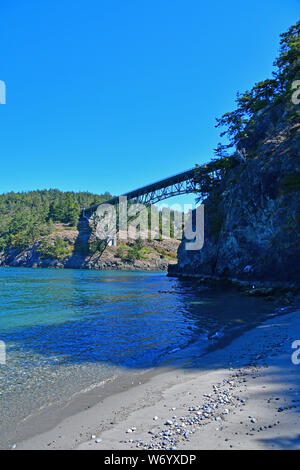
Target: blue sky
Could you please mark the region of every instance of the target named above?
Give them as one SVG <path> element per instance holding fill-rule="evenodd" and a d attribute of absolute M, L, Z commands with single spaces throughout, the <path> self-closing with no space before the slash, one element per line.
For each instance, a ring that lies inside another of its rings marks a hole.
<path fill-rule="evenodd" d="M 33 0 L 0 1 L 0 36 L 1 48 L 0 79 L 5 81 L 7 89 L 7 104 L 0 106 L 1 169 L 0 192 L 50 188 L 101 193 L 105 191 L 119 194 L 210 160 L 219 139 L 219 130 L 214 128 L 216 117 L 233 109 L 236 93 L 271 75 L 272 63 L 278 52 L 279 35 L 299 18 L 299 0 L 255 0 L 244 2 L 235 0 L 207 2 L 196 0 L 110 0 L 53 0 L 44 2 Z M 179 201 L 191 201 L 188 197 Z"/>

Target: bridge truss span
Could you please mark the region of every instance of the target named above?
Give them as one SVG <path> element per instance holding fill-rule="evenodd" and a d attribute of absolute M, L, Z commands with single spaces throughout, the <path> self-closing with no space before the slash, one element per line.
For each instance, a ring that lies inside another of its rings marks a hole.
<path fill-rule="evenodd" d="M 164 179 L 121 195 L 122 197 L 126 197 L 128 201 L 130 200 L 144 204 L 153 204 L 172 197 L 190 193 L 199 193 L 201 189 L 201 185 L 205 179 L 209 175 L 216 177 L 219 169 L 215 162 L 211 162 L 197 167 Z M 119 197 L 115 197 L 96 205 L 92 206 L 83 212 L 88 216 L 95 212 L 100 205 L 105 204 L 117 205 L 119 202 Z"/>
<path fill-rule="evenodd" d="M 192 193 L 196 193 L 199 185 L 195 183 L 193 178 L 175 183 L 171 184 L 168 186 L 162 188 L 154 189 L 155 190 L 140 195 L 135 198 L 136 202 L 144 204 L 154 204 L 163 200 L 176 196 L 184 194 Z"/>

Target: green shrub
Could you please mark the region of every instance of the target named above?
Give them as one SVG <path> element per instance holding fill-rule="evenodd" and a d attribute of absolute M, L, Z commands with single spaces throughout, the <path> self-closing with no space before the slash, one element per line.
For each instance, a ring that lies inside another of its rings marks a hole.
<path fill-rule="evenodd" d="M 88 250 L 89 254 L 94 255 L 92 254 L 98 253 L 102 254 L 106 247 L 106 244 L 104 240 L 95 240 L 90 242 L 89 241 Z"/>
<path fill-rule="evenodd" d="M 136 260 L 147 259 L 146 255 L 150 253 L 152 250 L 150 247 L 146 247 L 141 239 L 138 239 L 134 244 L 128 245 L 124 244 L 120 246 L 117 250 L 117 256 L 119 256 L 120 257 L 122 261 L 127 262 L 134 263 Z"/>
<path fill-rule="evenodd" d="M 42 259 L 51 258 L 56 259 L 61 261 L 71 254 L 72 252 L 72 247 L 68 244 L 69 243 L 64 241 L 60 238 L 56 238 L 54 244 L 49 243 L 49 241 L 42 241 L 37 251 L 41 254 Z"/>

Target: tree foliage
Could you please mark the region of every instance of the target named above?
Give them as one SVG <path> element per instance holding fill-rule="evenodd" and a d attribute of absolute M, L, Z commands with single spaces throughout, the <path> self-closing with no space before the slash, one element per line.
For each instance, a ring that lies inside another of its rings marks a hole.
<path fill-rule="evenodd" d="M 225 127 L 225 130 L 219 135 L 222 137 L 226 136 L 228 140 L 227 144 L 219 144 L 216 150 L 217 156 L 221 157 L 225 155 L 227 149 L 237 146 L 241 140 L 248 137 L 250 132 L 253 127 L 258 112 L 268 106 L 274 106 L 282 102 L 290 103 L 292 91 L 292 84 L 294 80 L 300 79 L 300 20 L 295 25 L 291 26 L 287 32 L 281 34 L 280 49 L 278 58 L 273 63 L 275 69 L 273 73 L 273 78 L 264 80 L 257 83 L 250 89 L 241 94 L 238 92 L 236 100 L 237 106 L 234 111 L 223 114 L 217 121 L 216 127 Z"/>
<path fill-rule="evenodd" d="M 42 258 L 47 258 L 49 257 L 53 259 L 57 259 L 61 261 L 69 255 L 71 254 L 72 250 L 72 249 L 68 243 L 60 238 L 56 238 L 54 242 L 54 244 L 52 244 L 47 241 L 43 241 L 40 245 L 38 251 L 42 256 Z"/>
<path fill-rule="evenodd" d="M 53 222 L 59 222 L 76 226 L 82 209 L 106 200 L 112 197 L 108 194 L 104 195 L 97 195 L 86 192 L 62 192 L 56 189 L 17 193 L 11 192 L 6 194 L 0 195 L 0 250 L 5 250 L 10 248 L 23 249 L 29 246 L 37 239 L 45 235 L 50 234 L 53 228 Z"/>

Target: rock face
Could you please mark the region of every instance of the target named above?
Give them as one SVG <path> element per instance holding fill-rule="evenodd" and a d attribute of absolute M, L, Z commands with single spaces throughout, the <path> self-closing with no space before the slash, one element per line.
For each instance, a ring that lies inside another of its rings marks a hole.
<path fill-rule="evenodd" d="M 178 264 L 169 268 L 169 275 L 188 275 L 212 278 L 267 283 L 300 285 L 300 245 L 299 241 L 300 215 L 300 124 L 286 124 L 278 109 L 271 115 L 268 110 L 262 112 L 257 122 L 255 134 L 244 141 L 243 146 L 251 156 L 246 162 L 241 162 L 227 173 L 217 189 L 212 192 L 204 202 L 205 212 L 204 247 L 198 251 L 185 251 L 185 239 L 178 248 Z"/>
<path fill-rule="evenodd" d="M 6 255 L 0 253 L 0 266 L 25 267 L 61 268 L 82 269 L 117 270 L 167 271 L 169 265 L 177 262 L 176 254 L 180 241 L 173 239 L 144 241 L 140 259 L 127 260 L 121 255 L 119 250 L 120 244 L 116 247 L 108 247 L 101 253 L 97 251 L 91 254 L 86 253 L 87 243 L 90 235 L 86 229 L 79 224 L 79 230 L 60 230 L 51 235 L 50 242 L 54 243 L 55 239 L 59 238 L 69 245 L 71 254 L 63 259 L 42 256 L 39 250 L 41 244 L 41 240 L 37 240 L 33 245 L 21 251 L 10 249 Z M 127 247 L 134 246 L 134 241 L 129 240 Z"/>

